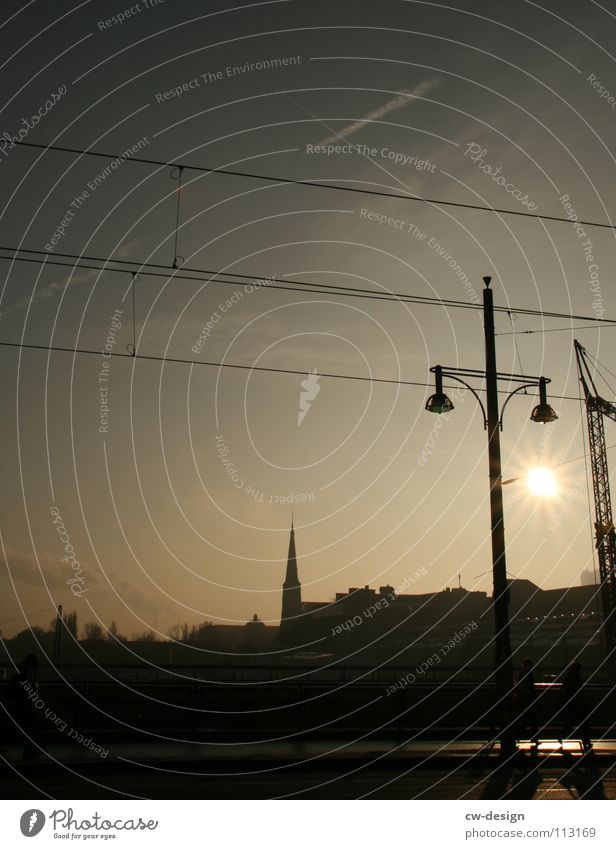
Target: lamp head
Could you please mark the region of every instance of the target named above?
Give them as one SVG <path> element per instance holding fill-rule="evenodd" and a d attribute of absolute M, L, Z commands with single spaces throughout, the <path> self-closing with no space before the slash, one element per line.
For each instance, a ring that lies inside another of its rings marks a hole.
<path fill-rule="evenodd" d="M 441 414 L 449 412 L 454 409 L 454 405 L 448 396 L 442 392 L 431 395 L 424 408 L 429 412 L 437 414 Z"/>
<path fill-rule="evenodd" d="M 558 416 L 554 410 L 549 404 L 545 403 L 536 405 L 531 414 L 531 421 L 538 423 L 544 423 L 542 424 L 550 423 L 558 419 Z"/>
<path fill-rule="evenodd" d="M 531 414 L 531 421 L 544 424 L 553 422 L 558 419 L 558 416 L 552 407 L 547 402 L 547 395 L 546 388 L 547 380 L 542 376 L 539 381 L 539 389 L 540 399 L 539 404 L 535 406 Z"/>
<path fill-rule="evenodd" d="M 435 392 L 428 400 L 425 406 L 426 411 L 437 414 L 441 414 L 449 412 L 454 409 L 454 405 L 447 395 L 443 392 L 442 371 L 442 367 L 438 365 L 433 368 L 435 376 Z"/>

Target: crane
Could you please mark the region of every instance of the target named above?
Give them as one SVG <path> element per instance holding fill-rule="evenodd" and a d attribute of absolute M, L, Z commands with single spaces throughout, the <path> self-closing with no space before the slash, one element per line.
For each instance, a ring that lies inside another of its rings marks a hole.
<path fill-rule="evenodd" d="M 604 425 L 604 416 L 616 422 L 616 406 L 602 398 L 597 391 L 592 374 L 587 351 L 578 341 L 574 339 L 574 344 L 579 376 L 582 387 L 586 410 L 595 513 L 595 538 L 598 557 L 604 629 L 609 668 L 613 677 L 616 646 L 616 536 L 612 515 L 609 476 Z"/>

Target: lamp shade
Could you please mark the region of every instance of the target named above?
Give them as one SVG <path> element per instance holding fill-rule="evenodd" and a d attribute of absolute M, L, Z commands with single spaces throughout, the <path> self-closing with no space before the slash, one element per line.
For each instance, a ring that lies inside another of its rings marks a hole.
<path fill-rule="evenodd" d="M 558 419 L 558 416 L 552 407 L 547 403 L 540 403 L 534 407 L 530 418 L 532 422 L 547 424 L 545 423 L 550 423 Z"/>
<path fill-rule="evenodd" d="M 547 395 L 546 386 L 548 381 L 543 376 L 539 380 L 539 404 L 534 407 L 531 416 L 531 421 L 544 424 L 553 422 L 559 418 L 553 409 L 547 402 Z"/>
<path fill-rule="evenodd" d="M 429 412 L 437 414 L 441 414 L 449 412 L 454 409 L 454 405 L 448 396 L 440 391 L 430 396 L 427 402 L 425 408 Z"/>

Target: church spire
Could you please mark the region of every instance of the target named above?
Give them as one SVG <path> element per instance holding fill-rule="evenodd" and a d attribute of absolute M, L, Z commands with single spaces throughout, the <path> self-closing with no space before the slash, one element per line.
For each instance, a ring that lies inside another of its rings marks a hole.
<path fill-rule="evenodd" d="M 291 633 L 296 631 L 299 622 L 298 618 L 302 613 L 301 588 L 298 575 L 294 524 L 292 515 L 286 572 L 283 589 L 281 620 L 281 638 L 283 642 L 292 642 Z"/>
<path fill-rule="evenodd" d="M 291 524 L 289 545 L 286 574 L 284 586 L 295 587 L 295 586 L 299 587 L 299 581 L 297 569 L 297 563 L 295 543 L 295 536 L 293 520 L 293 514 L 291 520 Z"/>

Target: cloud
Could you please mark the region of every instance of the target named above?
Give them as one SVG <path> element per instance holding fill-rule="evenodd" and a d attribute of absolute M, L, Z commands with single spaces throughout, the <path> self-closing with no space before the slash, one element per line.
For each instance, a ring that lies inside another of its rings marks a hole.
<path fill-rule="evenodd" d="M 69 590 L 67 581 L 74 577 L 74 572 L 69 564 L 65 564 L 54 560 L 47 554 L 40 555 L 38 564 L 32 556 L 9 548 L 6 552 L 6 561 L 7 570 L 4 574 L 11 577 L 13 581 L 18 581 L 27 585 L 41 587 L 46 585 L 49 590 Z M 81 570 L 85 584 L 97 582 L 97 575 L 81 566 Z"/>
<path fill-rule="evenodd" d="M 93 283 L 98 272 L 88 270 L 86 271 L 77 271 L 66 278 L 59 281 L 55 280 L 48 283 L 35 291 L 32 295 L 21 299 L 4 310 L 4 315 L 8 315 L 22 310 L 29 306 L 31 307 L 40 302 L 59 295 L 70 286 L 78 285 L 88 282 Z"/>
<path fill-rule="evenodd" d="M 425 80 L 421 80 L 413 89 L 405 89 L 398 95 L 381 106 L 371 111 L 363 118 L 353 123 L 319 142 L 319 145 L 338 143 L 364 127 L 368 123 L 379 120 L 390 113 L 412 104 L 437 88 L 440 84 L 438 77 Z"/>
<path fill-rule="evenodd" d="M 67 582 L 76 575 L 70 565 L 55 560 L 45 553 L 39 557 L 40 570 L 35 558 L 23 552 L 8 548 L 6 552 L 6 568 L 0 571 L 0 576 L 29 586 L 42 588 L 46 585 L 48 590 L 70 592 L 70 587 Z M 99 590 L 104 588 L 110 592 L 114 590 L 126 603 L 129 608 L 148 613 L 175 613 L 176 608 L 165 597 L 157 598 L 145 592 L 137 585 L 112 572 L 107 574 L 109 585 L 102 581 L 99 573 L 83 566 L 80 562 L 81 573 L 84 580 L 83 586 L 94 586 Z"/>
<path fill-rule="evenodd" d="M 133 256 L 135 251 L 142 248 L 143 240 L 139 238 L 135 238 L 121 245 L 115 253 L 115 257 L 121 259 L 125 259 Z"/>
<path fill-rule="evenodd" d="M 151 614 L 166 613 L 175 614 L 177 608 L 165 596 L 161 594 L 160 598 L 156 597 L 144 592 L 141 588 L 131 582 L 119 577 L 114 572 L 107 573 L 107 577 L 111 586 L 126 604 L 128 608 Z"/>

